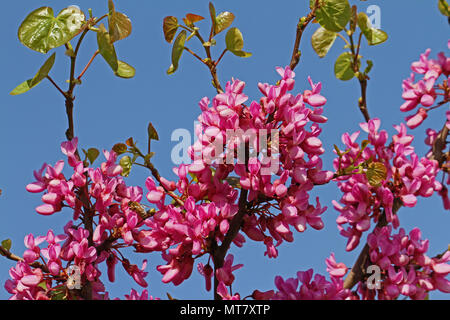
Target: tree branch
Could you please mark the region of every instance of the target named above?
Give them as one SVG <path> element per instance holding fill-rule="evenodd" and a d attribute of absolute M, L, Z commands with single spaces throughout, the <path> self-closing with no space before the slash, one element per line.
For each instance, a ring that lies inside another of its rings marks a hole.
<path fill-rule="evenodd" d="M 316 0 L 314 6 L 311 10 L 311 11 L 306 17 L 302 17 L 299 21 L 297 25 L 296 37 L 293 51 L 291 59 L 290 66 L 291 70 L 294 70 L 300 61 L 301 53 L 299 49 L 300 44 L 303 33 L 307 26 L 315 17 L 315 13 L 316 11 L 319 7 L 319 0 Z"/>
<path fill-rule="evenodd" d="M 7 259 L 18 262 L 20 261 L 24 261 L 24 259 L 12 253 L 1 246 L 0 247 L 0 255 L 5 256 Z M 40 268 L 43 272 L 48 273 L 49 273 L 47 266 L 36 261 L 32 263 L 29 263 L 30 266 L 34 268 Z"/>
<path fill-rule="evenodd" d="M 434 160 L 438 161 L 440 167 L 447 161 L 447 157 L 444 151 L 446 147 L 447 143 L 447 137 L 449 133 L 449 129 L 447 127 L 447 120 L 437 137 L 432 147 L 432 152 L 429 158 L 430 160 Z"/>

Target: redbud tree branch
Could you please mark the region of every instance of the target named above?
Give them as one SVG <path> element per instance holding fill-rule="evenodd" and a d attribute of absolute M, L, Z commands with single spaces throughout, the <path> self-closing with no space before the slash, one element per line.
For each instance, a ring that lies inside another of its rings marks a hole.
<path fill-rule="evenodd" d="M 350 48 L 352 52 L 353 56 L 353 68 L 355 73 L 358 73 L 358 80 L 360 85 L 361 91 L 361 96 L 358 102 L 359 108 L 366 122 L 370 121 L 370 117 L 367 106 L 367 84 L 368 76 L 364 73 L 359 73 L 359 54 L 361 43 L 362 33 L 360 33 L 356 49 L 353 38 L 353 34 L 350 34 L 349 39 L 350 37 Z"/>
<path fill-rule="evenodd" d="M 443 128 L 442 128 L 433 144 L 432 148 L 432 152 L 430 156 L 430 160 L 434 160 L 438 161 L 440 168 L 447 161 L 447 157 L 444 151 L 446 147 L 447 143 L 447 137 L 449 133 L 449 129 L 447 127 L 447 121 L 445 121 Z"/>
<path fill-rule="evenodd" d="M 315 17 L 315 13 L 318 8 L 319 8 L 320 4 L 319 5 L 319 0 L 316 0 L 314 6 L 311 10 L 309 14 L 305 17 L 300 18 L 297 27 L 295 42 L 294 47 L 292 54 L 290 65 L 291 70 L 294 70 L 300 61 L 301 53 L 299 50 L 299 48 L 302 37 L 304 31 L 308 25 Z"/>
<path fill-rule="evenodd" d="M 201 43 L 204 49 L 207 58 L 203 59 L 196 54 L 192 50 L 185 48 L 186 52 L 187 51 L 206 65 L 208 68 L 212 77 L 212 83 L 218 93 L 222 93 L 224 92 L 219 81 L 216 68 L 218 63 L 226 52 L 226 49 L 217 61 L 217 62 L 213 61 L 210 46 L 205 44 L 204 38 L 201 35 L 198 30 L 194 30 L 187 27 L 181 25 L 180 27 L 190 32 L 195 32 L 196 37 Z M 212 35 L 211 33 L 210 39 Z"/>
<path fill-rule="evenodd" d="M 5 256 L 7 259 L 18 262 L 20 261 L 24 261 L 23 258 L 20 257 L 12 253 L 8 250 L 7 250 L 0 245 L 0 255 Z M 34 268 L 39 268 L 44 272 L 49 273 L 49 271 L 46 265 L 44 265 L 36 261 L 37 262 L 30 263 L 29 265 Z"/>

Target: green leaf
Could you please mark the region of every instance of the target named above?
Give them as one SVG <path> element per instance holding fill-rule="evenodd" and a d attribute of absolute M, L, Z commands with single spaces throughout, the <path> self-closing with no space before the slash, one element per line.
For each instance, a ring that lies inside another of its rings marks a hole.
<path fill-rule="evenodd" d="M 54 64 L 55 60 L 56 53 L 53 53 L 45 62 L 33 78 L 26 81 L 22 83 L 13 90 L 10 94 L 13 95 L 18 95 L 26 92 L 40 83 L 41 81 L 47 77 Z"/>
<path fill-rule="evenodd" d="M 47 77 L 53 66 L 55 61 L 56 52 L 55 52 L 48 58 L 39 70 L 38 72 L 32 80 L 31 82 L 31 86 L 33 87 L 39 83 L 44 79 Z"/>
<path fill-rule="evenodd" d="M 335 32 L 329 31 L 322 27 L 318 28 L 311 38 L 312 47 L 318 55 L 319 57 L 323 58 L 328 52 L 330 50 L 336 39 L 337 35 Z"/>
<path fill-rule="evenodd" d="M 212 29 L 215 30 L 216 28 L 216 11 L 214 6 L 211 1 L 209 4 L 209 8 L 212 24 Z"/>
<path fill-rule="evenodd" d="M 3 240 L 1 243 L 1 245 L 5 250 L 9 251 L 11 248 L 12 243 L 11 239 L 5 239 L 7 240 Z"/>
<path fill-rule="evenodd" d="M 326 29 L 330 31 L 338 32 L 344 29 L 351 17 L 351 8 L 348 0 L 320 0 L 320 7 L 316 11 L 316 18 L 320 25 Z M 310 0 L 310 6 L 313 7 L 316 0 Z"/>
<path fill-rule="evenodd" d="M 235 17 L 233 13 L 229 12 L 222 12 L 216 17 L 215 18 L 214 31 L 214 35 L 216 35 L 228 28 L 232 23 L 233 22 Z"/>
<path fill-rule="evenodd" d="M 112 0 L 108 0 L 109 11 L 108 18 L 108 24 L 110 37 L 112 42 L 124 39 L 130 35 L 132 31 L 132 24 L 130 19 L 124 14 L 116 11 L 114 4 Z"/>
<path fill-rule="evenodd" d="M 178 35 L 174 42 L 172 50 L 172 63 L 168 70 L 167 69 L 167 74 L 172 74 L 178 69 L 179 61 L 181 57 L 184 50 L 184 46 L 186 41 L 187 34 L 186 30 L 182 30 Z"/>
<path fill-rule="evenodd" d="M 68 42 L 80 32 L 85 22 L 85 15 L 77 6 L 70 6 L 59 13 L 57 17 L 54 17 L 53 9 L 49 7 L 42 7 L 31 12 L 25 19 L 20 26 L 18 32 L 18 37 L 21 43 L 31 49 L 42 53 L 46 53 L 52 49 L 63 45 Z"/>
<path fill-rule="evenodd" d="M 134 67 L 122 61 L 118 60 L 118 68 L 116 72 L 115 73 L 116 76 L 127 79 L 132 78 L 134 77 L 136 72 Z"/>
<path fill-rule="evenodd" d="M 127 152 L 128 148 L 126 144 L 120 143 L 118 143 L 113 146 L 112 150 L 119 155 L 120 155 Z"/>
<path fill-rule="evenodd" d="M 10 92 L 10 95 L 19 95 L 24 93 L 30 90 L 31 88 L 31 80 L 33 79 L 29 79 L 29 80 L 23 82 L 17 86 L 14 90 Z"/>
<path fill-rule="evenodd" d="M 374 187 L 376 187 L 380 186 L 383 181 L 386 180 L 387 176 L 387 170 L 384 164 L 380 162 L 373 162 L 369 164 L 369 165 L 366 172 L 366 176 L 370 185 Z"/>
<path fill-rule="evenodd" d="M 168 16 L 164 18 L 163 23 L 163 31 L 165 39 L 167 42 L 172 43 L 179 26 L 177 18 L 172 16 Z"/>
<path fill-rule="evenodd" d="M 242 51 L 244 44 L 243 36 L 242 35 L 241 31 L 237 28 L 231 28 L 227 33 L 225 38 L 226 44 L 227 49 L 231 52 L 237 56 L 242 57 L 249 57 L 253 54 L 243 51 Z"/>
<path fill-rule="evenodd" d="M 154 127 L 151 122 L 150 122 L 148 126 L 148 135 L 149 139 L 154 140 L 155 140 L 159 141 L 159 137 L 157 132 L 155 128 Z"/>
<path fill-rule="evenodd" d="M 449 17 L 450 15 L 450 7 L 446 0 L 439 0 L 438 5 L 439 11 L 445 16 Z"/>
<path fill-rule="evenodd" d="M 366 63 L 367 63 L 367 67 L 365 68 L 364 73 L 366 74 L 370 73 L 371 69 L 372 71 L 373 65 L 373 61 L 371 60 L 367 60 Z"/>
<path fill-rule="evenodd" d="M 91 164 L 93 164 L 98 157 L 100 153 L 98 149 L 94 148 L 89 148 L 86 154 L 87 157 Z"/>
<path fill-rule="evenodd" d="M 342 154 L 340 150 L 336 144 L 334 144 L 334 149 L 339 157 L 343 155 Z"/>
<path fill-rule="evenodd" d="M 343 52 L 338 58 L 335 63 L 334 70 L 336 77 L 341 80 L 345 81 L 349 80 L 353 78 L 355 74 L 354 73 L 352 65 L 353 63 L 353 56 L 352 54 L 348 52 Z"/>
<path fill-rule="evenodd" d="M 123 170 L 121 175 L 125 177 L 128 177 L 131 171 L 132 163 L 131 159 L 129 156 L 125 156 L 123 157 L 122 157 L 119 163 Z"/>
<path fill-rule="evenodd" d="M 97 40 L 99 51 L 102 56 L 105 60 L 110 66 L 114 72 L 117 72 L 119 65 L 116 52 L 113 44 L 111 40 L 111 36 L 110 35 L 103 24 L 101 24 L 97 33 Z"/>
<path fill-rule="evenodd" d="M 388 39 L 388 35 L 383 31 L 382 30 L 373 28 L 368 17 L 365 13 L 361 12 L 358 15 L 358 25 L 367 40 L 369 45 L 376 45 L 380 44 L 384 42 Z"/>

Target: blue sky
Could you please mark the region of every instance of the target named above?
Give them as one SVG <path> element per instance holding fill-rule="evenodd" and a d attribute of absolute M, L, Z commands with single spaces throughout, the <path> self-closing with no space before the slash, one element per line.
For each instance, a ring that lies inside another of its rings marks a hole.
<path fill-rule="evenodd" d="M 165 16 L 172 15 L 182 18 L 187 13 L 195 13 L 208 17 L 208 0 L 191 1 L 177 0 L 163 1 L 115 0 L 117 10 L 125 13 L 132 19 L 134 28 L 131 36 L 116 45 L 119 58 L 133 65 L 137 71 L 135 79 L 125 80 L 114 77 L 107 64 L 98 58 L 89 70 L 81 86 L 76 89 L 75 131 L 83 148 L 95 147 L 108 149 L 130 137 L 145 144 L 147 123 L 151 120 L 159 133 L 160 141 L 153 144 L 154 163 L 164 177 L 173 177 L 170 151 L 176 143 L 171 141 L 171 133 L 178 128 L 192 129 L 199 112 L 198 103 L 202 97 L 214 95 L 208 70 L 187 54 L 183 55 L 179 70 L 172 76 L 165 75 L 170 63 L 170 46 L 163 40 L 162 21 Z M 26 193 L 25 186 L 33 181 L 32 172 L 46 162 L 52 164 L 63 158 L 59 145 L 65 138 L 66 123 L 64 102 L 60 94 L 46 81 L 24 95 L 13 97 L 8 94 L 16 85 L 33 76 L 45 59 L 43 55 L 25 48 L 17 39 L 17 28 L 28 13 L 43 5 L 53 6 L 55 13 L 74 3 L 86 12 L 91 7 L 96 16 L 102 16 L 107 10 L 107 1 L 69 0 L 24 0 L 4 2 L 0 30 L 3 48 L 0 52 L 1 75 L 0 82 L 0 187 L 3 191 L 0 201 L 0 239 L 12 238 L 14 253 L 23 254 L 23 237 L 29 233 L 42 236 L 50 227 L 58 234 L 70 216 L 66 211 L 49 217 L 39 216 L 34 209 L 40 202 L 40 196 Z M 439 13 L 435 1 L 388 0 L 355 2 L 361 11 L 376 3 L 381 9 L 381 28 L 389 33 L 389 40 L 383 45 L 362 48 L 361 56 L 374 60 L 374 66 L 368 88 L 368 105 L 371 116 L 381 118 L 383 128 L 393 133 L 392 125 L 402 122 L 405 115 L 400 112 L 402 80 L 409 76 L 411 62 L 418 60 L 419 54 L 431 47 L 433 56 L 447 48 L 449 24 Z M 233 24 L 243 32 L 245 43 L 244 50 L 252 52 L 252 58 L 243 59 L 227 54 L 219 68 L 219 77 L 223 85 L 233 77 L 247 82 L 246 93 L 252 101 L 260 98 L 257 82 L 273 82 L 279 79 L 274 67 L 288 65 L 294 41 L 296 24 L 300 16 L 307 14 L 309 1 L 267 0 L 251 1 L 219 0 L 215 2 L 217 12 L 230 11 L 237 15 Z M 236 280 L 233 289 L 245 297 L 255 289 L 266 290 L 274 288 L 274 276 L 293 277 L 297 271 L 314 268 L 316 272 L 325 273 L 325 259 L 334 251 L 337 260 L 352 266 L 362 245 L 350 253 L 345 252 L 346 239 L 339 235 L 335 222 L 337 215 L 330 202 L 342 196 L 335 184 L 319 187 L 316 193 L 329 208 L 323 215 L 326 228 L 320 231 L 309 228 L 302 234 L 295 234 L 295 242 L 279 247 L 279 258 L 270 260 L 263 256 L 265 248 L 262 244 L 249 242 L 241 249 L 233 247 L 231 251 L 235 256 L 235 263 L 243 263 L 245 267 L 235 272 Z M 310 36 L 317 26 L 312 24 L 306 32 L 301 45 L 302 59 L 296 71 L 296 91 L 308 89 L 307 76 L 323 84 L 323 94 L 328 100 L 324 114 L 329 118 L 321 137 L 327 151 L 324 157 L 325 168 L 331 169 L 333 143 L 340 145 L 340 135 L 346 131 L 355 132 L 363 119 L 356 107 L 360 88 L 356 80 L 343 83 L 333 76 L 333 65 L 344 44 L 339 38 L 327 57 L 319 59 L 310 47 Z M 399 210 L 401 225 L 408 231 L 417 226 L 423 230 L 423 238 L 430 239 L 430 256 L 442 252 L 449 242 L 450 213 L 444 211 L 439 197 L 420 200 L 416 208 Z M 204 281 L 195 271 L 190 279 L 178 287 L 162 284 L 160 273 L 154 269 L 162 262 L 159 253 L 148 255 L 149 290 L 152 295 L 165 298 L 168 291 L 175 298 L 210 299 L 213 293 L 204 291 Z M 422 155 L 427 151 L 423 144 L 425 128 L 442 128 L 443 112 L 439 110 L 428 118 L 425 124 L 415 130 L 417 151 Z M 119 266 L 117 281 L 110 285 L 105 281 L 112 297 L 121 297 L 132 288 L 140 289 Z M 68 78 L 68 59 L 60 47 L 51 75 L 60 84 Z M 95 35 L 91 34 L 82 46 L 79 62 L 81 69 L 96 49 Z M 3 284 L 13 263 L 0 257 L 0 299 L 8 298 Z M 129 185 L 143 185 L 148 172 L 136 167 L 128 180 Z M 214 52 L 217 58 L 225 41 L 223 35 L 217 37 L 218 47 Z M 145 256 L 132 255 L 139 266 Z M 432 298 L 449 299 L 441 293 L 433 293 Z M 199 26 L 208 32 L 208 22 L 202 22 Z"/>

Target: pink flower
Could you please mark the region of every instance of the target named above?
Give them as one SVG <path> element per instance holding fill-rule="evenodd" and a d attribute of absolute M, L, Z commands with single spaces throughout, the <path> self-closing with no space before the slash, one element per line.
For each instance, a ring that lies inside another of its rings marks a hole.
<path fill-rule="evenodd" d="M 227 286 L 230 286 L 233 282 L 235 278 L 233 274 L 232 274 L 234 271 L 239 269 L 243 267 L 243 264 L 240 264 L 233 266 L 233 260 L 234 258 L 232 254 L 228 254 L 226 258 L 222 268 L 218 268 L 216 271 L 216 275 L 218 280 L 222 282 Z"/>
<path fill-rule="evenodd" d="M 327 100 L 327 99 L 320 95 L 321 90 L 322 86 L 320 82 L 318 84 L 314 84 L 311 79 L 311 77 L 308 77 L 308 80 L 312 88 L 312 90 L 311 91 L 307 90 L 304 92 L 304 101 L 314 107 L 320 107 L 326 104 Z"/>
<path fill-rule="evenodd" d="M 347 273 L 348 269 L 345 265 L 344 263 L 337 263 L 335 259 L 334 253 L 332 253 L 330 257 L 326 259 L 327 268 L 327 272 L 332 276 L 337 278 L 342 277 Z"/>
<path fill-rule="evenodd" d="M 234 295 L 231 295 L 223 282 L 219 282 L 217 289 L 217 293 L 221 296 L 223 300 L 240 300 L 240 296 L 238 293 Z"/>

